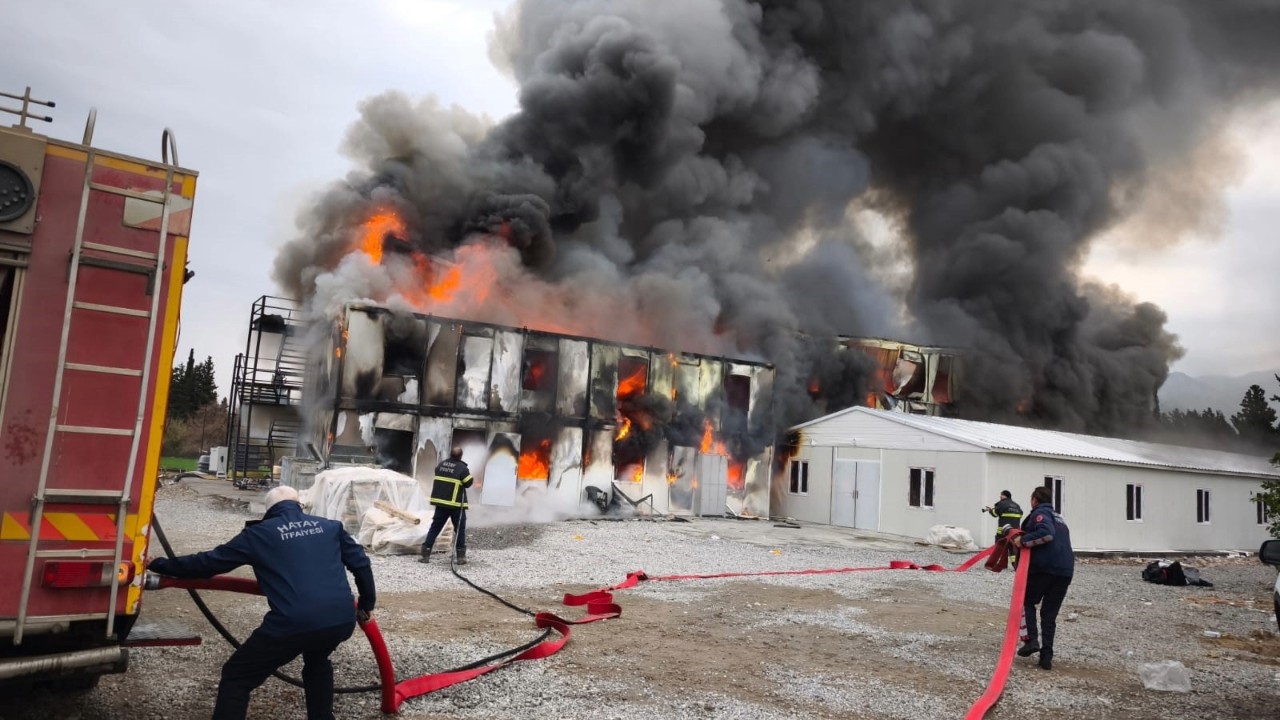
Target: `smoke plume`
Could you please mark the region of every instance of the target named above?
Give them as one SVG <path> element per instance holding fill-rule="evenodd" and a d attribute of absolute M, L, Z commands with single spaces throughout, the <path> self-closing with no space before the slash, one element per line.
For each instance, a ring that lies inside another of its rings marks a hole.
<path fill-rule="evenodd" d="M 469 311 L 500 323 L 540 307 L 541 325 L 682 349 L 722 352 L 774 361 L 781 423 L 795 422 L 815 412 L 808 383 L 822 374 L 823 393 L 856 401 L 866 383 L 866 365 L 837 351 L 836 335 L 888 335 L 965 350 L 958 406 L 965 415 L 1095 432 L 1120 432 L 1146 419 L 1170 364 L 1181 352 L 1160 309 L 1079 277 L 1092 241 L 1128 216 L 1182 192 L 1177 223 L 1212 227 L 1220 188 L 1193 176 L 1171 181 L 1167 173 L 1221 172 L 1217 132 L 1232 109 L 1275 96 L 1280 47 L 1280 4 L 1256 0 L 1076 0 L 779 1 L 521 0 L 498 20 L 490 53 L 519 85 L 519 111 L 494 125 L 454 107 L 389 92 L 366 101 L 344 147 L 359 167 L 304 213 L 299 236 L 277 257 L 276 278 L 284 289 L 323 311 L 352 298 L 394 299 L 406 266 L 395 256 L 376 267 L 350 256 L 355 230 L 374 208 L 393 208 L 405 218 L 409 243 L 426 253 L 455 254 L 465 284 L 486 283 L 493 292 Z M 869 208 L 896 227 L 892 251 L 911 270 L 902 284 L 852 218 Z M 467 253 L 488 257 L 481 271 Z"/>

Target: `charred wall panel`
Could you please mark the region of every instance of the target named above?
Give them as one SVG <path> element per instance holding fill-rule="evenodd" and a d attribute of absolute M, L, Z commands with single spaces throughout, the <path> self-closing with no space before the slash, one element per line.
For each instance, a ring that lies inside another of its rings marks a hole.
<path fill-rule="evenodd" d="M 521 387 L 522 356 L 524 347 L 524 335 L 517 331 L 496 331 L 494 338 L 489 409 L 495 412 L 514 413 L 519 410 Z"/>
<path fill-rule="evenodd" d="M 640 489 L 639 497 L 651 496 L 654 511 L 658 513 L 667 513 L 670 505 L 669 498 L 670 478 L 668 465 L 671 453 L 666 439 L 658 442 L 649 454 L 645 462 L 645 471 L 642 485 Z"/>
<path fill-rule="evenodd" d="M 697 448 L 677 446 L 671 449 L 668 471 L 670 475 L 669 494 L 669 511 L 674 514 L 694 514 L 696 507 L 698 482 L 697 477 Z"/>
<path fill-rule="evenodd" d="M 580 419 L 587 417 L 587 394 L 589 375 L 590 346 L 587 342 L 563 338 L 559 340 L 558 373 L 558 382 L 556 406 L 556 413 L 567 418 Z"/>
<path fill-rule="evenodd" d="M 432 322 L 427 353 L 427 372 L 424 395 L 426 405 L 438 407 L 454 407 L 457 384 L 457 372 L 459 349 L 462 329 L 460 324 Z"/>
<path fill-rule="evenodd" d="M 574 508 L 580 502 L 582 495 L 584 436 L 583 430 L 575 427 L 565 427 L 560 430 L 551 449 L 551 463 L 547 490 L 558 506 Z"/>
<path fill-rule="evenodd" d="M 452 418 L 432 417 L 421 417 L 419 421 L 414 476 L 428 493 L 433 480 L 435 467 L 448 455 L 453 423 Z"/>
<path fill-rule="evenodd" d="M 462 340 L 461 356 L 457 368 L 458 379 L 456 405 L 458 409 L 481 411 L 488 409 L 488 396 L 494 340 L 490 335 L 466 333 Z"/>
<path fill-rule="evenodd" d="M 347 326 L 345 330 L 345 344 L 343 362 L 343 378 L 341 394 L 346 398 L 369 399 L 377 392 L 383 373 L 383 361 L 384 345 L 381 315 L 353 307 L 347 314 Z"/>
<path fill-rule="evenodd" d="M 614 469 L 612 461 L 613 435 L 614 431 L 611 429 L 591 431 L 588 435 L 590 443 L 587 452 L 586 465 L 583 475 L 583 490 L 591 486 L 611 493 L 614 476 Z"/>
<path fill-rule="evenodd" d="M 476 494 L 479 502 L 488 505 L 509 507 L 515 504 L 517 480 L 516 471 L 518 459 L 517 454 L 522 437 L 506 424 L 493 423 L 487 456 L 483 469 L 484 480 Z"/>
<path fill-rule="evenodd" d="M 677 404 L 685 406 L 702 407 L 704 403 L 699 398 L 699 383 L 701 360 L 695 357 L 677 356 L 677 364 L 673 367 L 674 375 L 674 389 Z"/>
<path fill-rule="evenodd" d="M 618 378 L 618 362 L 620 355 L 619 346 L 595 343 L 591 347 L 590 397 L 591 419 L 599 421 L 612 422 L 616 419 L 616 397 Z"/>

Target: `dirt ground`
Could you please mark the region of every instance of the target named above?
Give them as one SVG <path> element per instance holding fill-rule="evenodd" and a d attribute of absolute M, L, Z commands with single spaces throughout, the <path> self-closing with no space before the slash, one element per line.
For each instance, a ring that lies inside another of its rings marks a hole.
<path fill-rule="evenodd" d="M 810 585 L 751 577 L 709 581 L 653 582 L 614 593 L 623 617 L 574 627 L 569 645 L 553 658 L 522 663 L 404 705 L 399 716 L 408 719 L 552 717 L 565 718 L 811 718 L 815 720 L 959 717 L 984 690 L 997 658 L 1009 608 L 974 600 L 975 593 L 997 600 L 1011 578 L 971 574 L 894 572 L 876 574 L 884 580 L 860 585 L 850 574 Z M 1205 568 L 1215 588 L 1167 588 L 1137 581 L 1140 560 L 1082 560 L 1059 625 L 1059 654 L 1052 672 L 1040 671 L 1032 659 L 1016 659 L 1004 697 L 988 718 L 1108 718 L 1142 720 L 1197 718 L 1280 719 L 1280 641 L 1270 614 L 1269 569 L 1246 557 Z M 203 631 L 206 641 L 199 648 L 135 649 L 129 674 L 104 678 L 96 691 L 79 696 L 31 695 L 16 704 L 0 704 L 0 720 L 159 718 L 178 720 L 209 717 L 219 666 L 230 651 L 207 625 L 184 591 L 165 591 L 147 595 L 148 616 L 183 620 Z M 377 614 L 401 679 L 450 668 L 537 637 L 531 618 L 504 607 L 450 576 L 447 562 L 430 565 L 432 590 L 381 594 Z M 487 556 L 537 542 L 539 532 L 579 533 L 573 528 L 551 526 L 551 530 L 475 529 L 472 541 L 474 561 L 463 574 L 481 578 Z M 1192 672 L 1193 692 L 1174 694 L 1145 690 L 1135 671 L 1140 659 L 1181 660 Z M 266 609 L 262 598 L 204 592 L 211 609 L 242 638 Z M 583 611 L 559 605 L 561 594 L 586 592 L 598 586 L 552 585 L 534 590 L 496 590 L 513 605 L 578 617 Z M 251 717 L 302 718 L 301 691 L 271 680 L 255 696 Z M 367 646 L 358 636 L 335 656 L 339 686 L 377 682 Z M 376 695 L 340 696 L 335 709 L 340 718 L 378 718 Z M 427 572 L 411 556 L 381 559 L 383 576 Z M 543 693 L 546 709 L 513 703 L 531 693 Z M 1221 637 L 1206 636 L 1207 628 L 1220 628 Z M 737 527 L 715 527 L 722 536 Z"/>

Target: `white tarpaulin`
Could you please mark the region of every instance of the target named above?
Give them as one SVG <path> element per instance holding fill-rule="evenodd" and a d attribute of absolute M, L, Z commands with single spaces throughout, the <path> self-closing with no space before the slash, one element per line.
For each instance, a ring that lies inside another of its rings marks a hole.
<path fill-rule="evenodd" d="M 365 547 L 378 554 L 402 554 L 419 552 L 428 530 L 434 511 L 417 480 L 390 470 L 367 467 L 344 467 L 325 470 L 317 474 L 313 486 L 301 493 L 303 506 L 312 514 L 341 521 L 348 532 Z M 437 542 L 437 547 L 451 543 L 451 528 L 447 525 Z M 375 506 L 380 502 L 385 506 L 381 509 Z M 416 525 L 408 518 L 418 518 Z M 387 506 L 399 512 L 386 511 Z"/>
<path fill-rule="evenodd" d="M 926 543 L 947 547 L 953 547 L 968 550 L 978 550 L 968 529 L 947 525 L 936 525 L 931 528 L 925 539 Z"/>

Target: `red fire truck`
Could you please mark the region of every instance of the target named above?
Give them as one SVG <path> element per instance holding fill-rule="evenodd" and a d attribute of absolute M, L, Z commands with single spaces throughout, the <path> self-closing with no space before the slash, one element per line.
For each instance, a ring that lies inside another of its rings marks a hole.
<path fill-rule="evenodd" d="M 96 111 L 90 111 L 82 142 L 70 142 L 34 133 L 27 123 L 50 119 L 33 111 L 54 104 L 32 98 L 29 87 L 23 95 L 1 93 L 0 108 L 19 117 L 18 125 L 0 129 L 0 685 L 48 682 L 91 687 L 101 674 L 125 670 L 130 644 L 156 644 L 137 622 L 169 385 L 186 270 L 188 238 L 197 174 L 179 165 L 173 132 L 162 130 L 160 161 L 143 160 L 92 146 Z"/>

